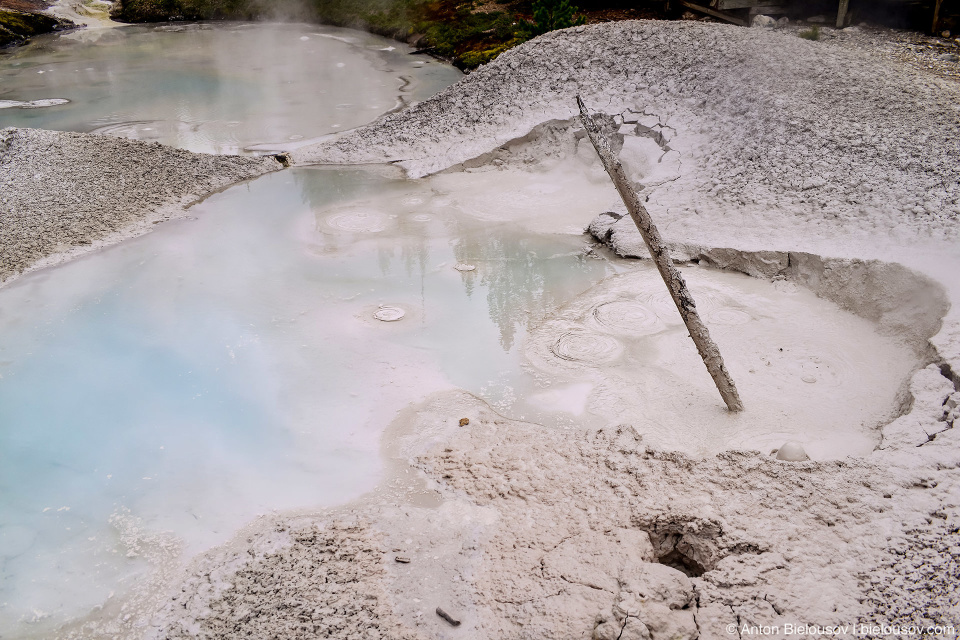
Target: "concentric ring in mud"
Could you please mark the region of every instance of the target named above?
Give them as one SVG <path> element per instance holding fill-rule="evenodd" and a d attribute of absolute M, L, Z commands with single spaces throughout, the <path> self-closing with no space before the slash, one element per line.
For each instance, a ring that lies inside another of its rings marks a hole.
<path fill-rule="evenodd" d="M 415 222 L 429 222 L 434 218 L 428 214 L 418 214 L 411 217 L 411 220 Z"/>
<path fill-rule="evenodd" d="M 388 224 L 388 217 L 380 213 L 365 211 L 345 211 L 325 217 L 325 224 L 332 229 L 352 233 L 376 233 L 385 230 Z"/>
<path fill-rule="evenodd" d="M 665 328 L 664 324 L 655 310 L 637 301 L 629 300 L 615 300 L 597 305 L 592 311 L 590 317 L 599 329 L 611 333 L 625 335 L 647 335 L 659 332 Z"/>
<path fill-rule="evenodd" d="M 393 322 L 401 320 L 405 315 L 405 311 L 399 307 L 388 305 L 381 305 L 374 314 L 375 319 L 385 322 Z"/>
<path fill-rule="evenodd" d="M 669 324 L 681 324 L 682 320 L 671 295 L 666 289 L 638 294 L 634 300 L 653 309 L 659 316 L 661 320 Z M 725 295 L 709 290 L 700 290 L 692 293 L 698 314 L 703 318 L 717 311 L 729 308 L 729 300 Z"/>
<path fill-rule="evenodd" d="M 597 365 L 611 362 L 619 357 L 623 350 L 622 344 L 617 340 L 609 336 L 580 330 L 562 332 L 551 347 L 552 354 L 563 360 L 591 365 Z"/>
<path fill-rule="evenodd" d="M 670 324 L 675 324 L 682 321 L 670 293 L 665 291 L 648 292 L 642 293 L 636 296 L 635 300 L 639 303 L 653 310 L 659 317 L 663 321 Z"/>

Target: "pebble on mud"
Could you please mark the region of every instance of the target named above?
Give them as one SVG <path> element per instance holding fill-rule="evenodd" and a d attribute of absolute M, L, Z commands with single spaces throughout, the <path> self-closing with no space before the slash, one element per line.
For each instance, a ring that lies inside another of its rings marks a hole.
<path fill-rule="evenodd" d="M 455 618 L 448 613 L 440 607 L 437 607 L 436 611 L 437 615 L 445 620 L 453 626 L 459 626 L 461 623 L 461 621 Z"/>

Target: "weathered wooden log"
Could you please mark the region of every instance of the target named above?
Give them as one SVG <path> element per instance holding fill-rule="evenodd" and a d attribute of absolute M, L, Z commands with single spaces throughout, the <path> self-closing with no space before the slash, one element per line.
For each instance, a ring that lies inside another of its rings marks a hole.
<path fill-rule="evenodd" d="M 840 0 L 839 4 L 837 17 L 836 24 L 836 28 L 842 28 L 846 26 L 847 12 L 848 12 L 849 0 Z"/>
<path fill-rule="evenodd" d="M 668 251 L 651 217 L 641 202 L 635 190 L 626 176 L 620 163 L 610 149 L 608 140 L 589 114 L 582 100 L 577 96 L 582 121 L 587 133 L 615 187 L 619 193 L 631 217 L 639 230 L 707 369 L 714 381 L 729 411 L 742 411 L 743 406 L 734 383 L 725 367 L 719 350 L 699 316 L 695 303 L 680 273 L 673 263 Z"/>

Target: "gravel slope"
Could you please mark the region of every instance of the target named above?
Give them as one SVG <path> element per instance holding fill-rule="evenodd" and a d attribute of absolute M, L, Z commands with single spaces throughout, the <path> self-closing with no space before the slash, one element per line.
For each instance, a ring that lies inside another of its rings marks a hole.
<path fill-rule="evenodd" d="M 0 131 L 0 282 L 6 281 L 33 266 L 40 266 L 145 231 L 151 222 L 180 215 L 186 206 L 230 184 L 282 168 L 275 159 L 197 154 L 164 146 L 98 135 L 9 128 Z"/>

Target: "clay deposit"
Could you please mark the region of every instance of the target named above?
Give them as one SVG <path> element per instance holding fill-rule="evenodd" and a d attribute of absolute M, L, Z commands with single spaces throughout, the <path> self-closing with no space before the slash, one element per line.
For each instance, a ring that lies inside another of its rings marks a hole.
<path fill-rule="evenodd" d="M 680 258 L 803 287 L 871 321 L 915 350 L 926 364 L 912 376 L 901 415 L 882 428 L 879 446 L 867 456 L 837 460 L 786 461 L 766 451 L 729 451 L 703 458 L 650 446 L 636 424 L 612 424 L 596 432 L 564 432 L 509 419 L 464 392 L 446 392 L 415 404 L 394 421 L 383 442 L 394 471 L 380 490 L 355 504 L 325 513 L 264 517 L 225 545 L 63 632 L 68 637 L 174 637 L 507 638 L 684 639 L 745 637 L 744 625 L 770 625 L 783 637 L 786 624 L 849 625 L 903 624 L 960 626 L 960 443 L 957 432 L 960 325 L 953 301 L 959 299 L 957 141 L 960 91 L 954 83 L 833 42 L 808 42 L 786 33 L 699 23 L 624 22 L 554 32 L 511 51 L 436 97 L 321 145 L 297 151 L 297 162 L 397 162 L 415 177 L 438 171 L 546 170 L 563 155 L 585 153 L 571 118 L 577 93 L 624 135 L 621 158 L 636 169 L 648 206 Z M 598 208 L 589 232 L 622 257 L 641 257 L 636 237 L 621 214 Z M 574 335 L 556 348 L 561 359 L 585 355 Z M 594 358 L 612 357 L 614 347 L 588 349 Z M 273 161 L 244 161 L 251 174 Z M 9 142 L 42 134 L 5 133 Z M 436 613 L 438 607 L 462 624 L 456 627 Z"/>

